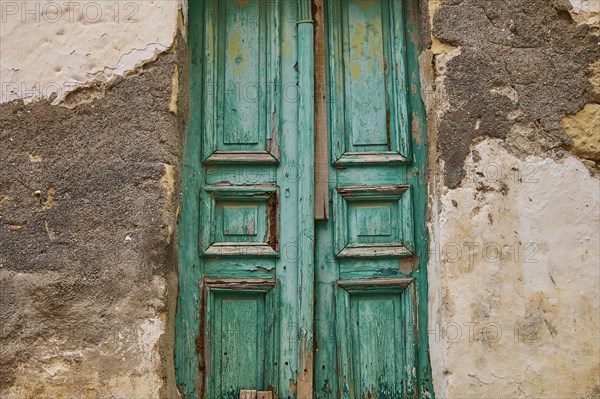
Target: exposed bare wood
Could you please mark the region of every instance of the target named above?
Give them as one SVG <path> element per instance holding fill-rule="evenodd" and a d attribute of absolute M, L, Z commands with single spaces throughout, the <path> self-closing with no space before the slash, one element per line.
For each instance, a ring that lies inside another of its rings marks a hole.
<path fill-rule="evenodd" d="M 400 154 L 393 152 L 386 152 L 382 153 L 346 153 L 339 158 L 334 163 L 334 165 L 348 165 L 363 164 L 367 165 L 372 164 L 399 164 L 407 162 L 407 158 Z"/>
<path fill-rule="evenodd" d="M 412 278 L 378 278 L 376 279 L 362 279 L 340 280 L 336 281 L 338 285 L 348 291 L 380 290 L 381 289 L 397 288 L 402 290 L 409 286 L 414 279 Z"/>
<path fill-rule="evenodd" d="M 399 257 L 412 255 L 408 249 L 401 245 L 394 245 L 386 244 L 381 246 L 374 244 L 352 247 L 348 246 L 346 247 L 336 256 L 343 258 L 362 257 L 366 257 L 368 258 L 378 256 L 390 256 Z"/>
<path fill-rule="evenodd" d="M 401 273 L 408 274 L 412 273 L 419 264 L 419 258 L 416 256 L 408 256 L 400 258 L 399 267 L 398 271 Z"/>
<path fill-rule="evenodd" d="M 242 242 L 236 242 L 234 243 L 220 243 L 212 245 L 205 250 L 204 254 L 210 256 L 278 256 L 278 252 L 267 244 L 246 243 Z"/>
<path fill-rule="evenodd" d="M 271 133 L 271 137 L 267 141 L 267 145 L 268 151 L 275 159 L 279 160 L 280 153 L 280 149 L 278 141 L 278 122 L 277 115 L 276 111 L 273 111 L 272 115 L 271 126 L 272 130 Z"/>
<path fill-rule="evenodd" d="M 204 187 L 204 190 L 210 192 L 218 192 L 218 195 L 226 197 L 235 194 L 240 193 L 240 195 L 255 194 L 261 194 L 270 195 L 277 190 L 275 183 L 267 183 L 252 185 L 233 185 L 228 182 L 223 182 L 218 184 L 208 185 Z"/>
<path fill-rule="evenodd" d="M 255 390 L 242 390 L 241 389 L 239 398 L 242 399 L 257 399 L 257 391 Z"/>
<path fill-rule="evenodd" d="M 257 399 L 273 399 L 273 393 L 270 391 L 258 391 L 257 394 Z"/>
<path fill-rule="evenodd" d="M 269 279 L 242 279 L 238 278 L 224 279 L 218 279 L 204 278 L 202 281 L 205 287 L 214 288 L 238 290 L 269 290 L 274 287 L 277 283 L 275 280 Z"/>
<path fill-rule="evenodd" d="M 312 398 L 314 372 L 313 374 L 314 360 L 314 349 L 311 341 L 306 340 L 304 336 L 300 336 L 300 363 L 299 361 L 300 369 L 298 373 L 297 388 L 298 398 Z"/>
<path fill-rule="evenodd" d="M 272 194 L 267 200 L 267 228 L 266 239 L 267 243 L 275 252 L 279 252 L 279 223 L 280 217 L 279 216 L 280 203 L 279 191 L 278 187 L 273 196 Z"/>
<path fill-rule="evenodd" d="M 217 151 L 210 155 L 210 156 L 202 162 L 208 164 L 238 164 L 243 163 L 266 164 L 277 164 L 279 161 L 275 155 L 269 152 L 249 152 L 241 151 L 223 152 Z"/>
<path fill-rule="evenodd" d="M 345 197 L 354 197 L 358 198 L 362 195 L 368 195 L 368 198 L 373 198 L 372 194 L 386 194 L 394 196 L 395 195 L 400 195 L 406 191 L 411 186 L 407 185 L 381 185 L 377 186 L 349 186 L 337 187 L 336 189 L 338 193 Z"/>
<path fill-rule="evenodd" d="M 328 141 L 326 71 L 325 42 L 323 0 L 312 0 L 312 4 L 314 25 L 314 66 L 315 92 L 314 99 L 315 103 L 314 107 L 315 111 L 315 219 L 320 220 L 329 219 L 328 171 L 329 164 L 328 155 Z"/>

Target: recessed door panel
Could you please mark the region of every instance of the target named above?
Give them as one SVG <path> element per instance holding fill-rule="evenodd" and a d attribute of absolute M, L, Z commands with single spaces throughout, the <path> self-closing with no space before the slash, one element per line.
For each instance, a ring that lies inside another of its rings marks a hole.
<path fill-rule="evenodd" d="M 201 247 L 205 256 L 241 256 L 245 255 L 260 256 L 277 256 L 279 249 L 279 227 L 278 188 L 273 182 L 257 185 L 234 185 L 230 184 L 206 185 L 203 189 L 201 202 L 204 207 L 202 215 L 202 228 Z"/>
<path fill-rule="evenodd" d="M 409 185 L 387 185 L 383 184 L 378 186 L 337 186 L 334 201 L 335 248 L 337 257 L 371 257 L 408 256 L 412 254 L 413 242 L 413 219 L 411 198 Z"/>
<path fill-rule="evenodd" d="M 351 135 L 347 140 L 350 148 L 355 151 L 389 151 L 386 124 L 387 103 L 386 96 L 386 82 L 387 65 L 384 61 L 384 45 L 383 8 L 381 2 L 355 1 L 348 1 L 343 4 L 343 37 L 344 59 L 346 79 L 347 116 L 346 123 Z"/>
<path fill-rule="evenodd" d="M 265 18 L 265 8 L 260 6 L 259 1 L 253 0 L 245 2 L 227 3 L 222 4 L 227 9 L 222 13 L 224 32 L 218 37 L 219 52 L 223 51 L 224 70 L 222 70 L 224 85 L 223 96 L 223 140 L 219 150 L 236 149 L 243 149 L 252 150 L 262 141 L 259 132 L 264 129 L 264 117 L 260 115 L 264 109 L 260 96 L 260 89 L 265 87 L 264 80 L 265 76 L 261 71 L 265 66 L 265 53 L 264 48 L 266 44 L 265 23 L 260 20 Z"/>
<path fill-rule="evenodd" d="M 279 100 L 280 86 L 280 16 L 281 8 L 278 1 L 252 0 L 237 1 L 227 0 L 223 1 L 206 1 L 204 10 L 206 23 L 205 38 L 206 57 L 205 64 L 206 75 L 203 112 L 205 127 L 203 139 L 204 146 L 203 159 L 205 163 L 277 163 L 279 154 L 278 133 L 281 115 Z"/>
<path fill-rule="evenodd" d="M 273 384 L 277 368 L 276 363 L 277 343 L 276 336 L 277 316 L 275 312 L 277 305 L 277 294 L 276 283 L 270 280 L 250 279 L 245 280 L 227 279 L 205 279 L 203 283 L 205 303 L 203 310 L 203 317 L 205 321 L 205 367 L 207 371 L 206 390 L 210 398 L 239 399 L 240 391 L 251 387 L 258 390 L 266 390 Z"/>
<path fill-rule="evenodd" d="M 330 126 L 334 161 L 336 165 L 402 163 L 411 161 L 406 86 L 405 52 L 402 2 L 394 0 L 327 0 L 328 26 L 330 101 Z"/>
<path fill-rule="evenodd" d="M 383 398 L 390 399 L 411 397 L 415 392 L 413 370 L 415 366 L 414 317 L 414 293 L 411 278 L 382 278 L 378 279 L 360 279 L 340 280 L 336 281 L 336 322 L 338 366 L 337 370 L 338 388 L 342 398 Z"/>

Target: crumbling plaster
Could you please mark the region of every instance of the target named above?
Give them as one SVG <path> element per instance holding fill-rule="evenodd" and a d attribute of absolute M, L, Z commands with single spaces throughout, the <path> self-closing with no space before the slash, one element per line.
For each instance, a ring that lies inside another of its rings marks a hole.
<path fill-rule="evenodd" d="M 436 11 L 433 17 L 432 33 L 438 40 L 460 47 L 460 54 L 437 66 L 440 75 L 444 75 L 444 85 L 451 106 L 444 111 L 438 126 L 438 143 L 440 154 L 445 163 L 444 182 L 448 187 L 456 187 L 464 175 L 462 164 L 468 153 L 470 143 L 477 137 L 486 136 L 506 139 L 508 135 L 514 136 L 507 142 L 513 152 L 530 153 L 534 147 L 538 154 L 573 145 L 572 138 L 564 131 L 561 121 L 564 115 L 577 113 L 587 103 L 594 101 L 594 90 L 589 80 L 591 76 L 590 65 L 600 59 L 600 48 L 597 37 L 588 25 L 575 25 L 569 14 L 570 4 L 565 0 L 512 0 L 500 3 L 490 0 L 446 0 Z"/>
<path fill-rule="evenodd" d="M 600 29 L 600 3 L 596 0 L 569 0 L 572 6 L 570 12 L 574 19 L 577 23 L 581 23 L 589 25 L 597 29 Z"/>
<path fill-rule="evenodd" d="M 117 76 L 121 76 L 141 65 L 155 59 L 158 55 L 171 47 L 175 38 L 180 0 L 116 1 L 100 1 L 92 0 L 70 1 L 63 0 L 49 1 L 28 0 L 20 1 L 3 0 L 0 4 L 0 52 L 2 59 L 0 64 L 1 92 L 0 103 L 22 98 L 26 103 L 41 99 L 51 99 L 56 105 L 71 91 L 77 88 L 108 81 Z"/>
<path fill-rule="evenodd" d="M 480 398 L 485 397 L 597 397 L 600 391 L 599 335 L 600 323 L 600 223 L 598 165 L 598 107 L 600 50 L 597 25 L 598 11 L 587 1 L 526 1 L 430 0 L 432 47 L 421 55 L 423 95 L 427 107 L 430 151 L 429 200 L 430 263 L 429 268 L 429 342 L 435 392 L 438 397 Z"/>
<path fill-rule="evenodd" d="M 429 336 L 433 351 L 443 351 L 433 356 L 434 378 L 437 394 L 442 397 L 479 398 L 514 397 L 580 397 L 596 388 L 600 371 L 598 329 L 600 322 L 599 267 L 600 183 L 578 159 L 566 154 L 559 160 L 535 156 L 520 158 L 510 154 L 499 139 L 485 139 L 472 146 L 466 161 L 467 175 L 457 189 L 438 187 L 436 195 L 439 199 L 433 230 L 430 269 L 435 269 L 437 278 L 430 287 L 431 291 L 440 290 L 431 302 L 432 315 Z"/>
<path fill-rule="evenodd" d="M 90 398 L 176 397 L 172 352 L 177 285 L 176 257 L 177 211 L 180 193 L 180 168 L 186 98 L 178 89 L 185 79 L 185 44 L 175 46 L 176 29 L 181 27 L 180 0 L 161 0 L 137 2 L 80 1 L 76 2 L 1 1 L 0 73 L 2 88 L 0 111 L 0 392 L 1 398 L 49 398 L 82 397 Z M 61 11 L 46 4 L 62 4 Z M 44 14 L 44 10 L 56 11 L 55 15 Z"/>

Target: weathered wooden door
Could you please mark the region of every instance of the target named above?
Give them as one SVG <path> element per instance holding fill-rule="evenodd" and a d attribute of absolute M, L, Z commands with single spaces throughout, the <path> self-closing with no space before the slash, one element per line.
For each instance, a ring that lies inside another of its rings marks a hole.
<path fill-rule="evenodd" d="M 419 345 L 421 318 L 419 296 L 426 294 L 424 238 L 424 124 L 412 41 L 406 38 L 408 5 L 398 0 L 217 0 L 189 1 L 190 105 L 183 180 L 184 201 L 179 230 L 179 289 L 175 347 L 178 386 L 186 398 L 401 398 L 414 396 L 426 362 L 426 344 Z M 313 9 L 323 31 L 316 39 L 326 41 L 328 120 L 319 131 L 322 136 L 315 160 L 314 37 Z M 315 162 L 326 167 L 317 176 L 329 175 L 324 190 L 318 190 L 319 218 L 330 218 L 315 222 Z"/>
<path fill-rule="evenodd" d="M 316 299 L 316 340 L 318 344 L 315 360 L 315 396 L 319 398 L 407 398 L 420 397 L 431 391 L 427 381 L 426 322 L 417 308 L 426 306 L 426 288 L 424 276 L 427 254 L 424 223 L 425 143 L 423 112 L 416 61 L 414 11 L 407 1 L 385 0 L 330 0 L 324 2 L 328 98 L 328 122 L 330 152 L 328 185 L 332 204 L 331 218 L 317 223 Z"/>
<path fill-rule="evenodd" d="M 189 398 L 230 399 L 244 397 L 311 397 L 312 383 L 314 252 L 313 184 L 312 69 L 312 25 L 310 21 L 310 1 L 300 0 L 189 0 L 190 105 L 184 174 L 184 202 L 179 234 L 181 238 L 179 296 L 175 344 L 177 377 L 180 390 Z"/>

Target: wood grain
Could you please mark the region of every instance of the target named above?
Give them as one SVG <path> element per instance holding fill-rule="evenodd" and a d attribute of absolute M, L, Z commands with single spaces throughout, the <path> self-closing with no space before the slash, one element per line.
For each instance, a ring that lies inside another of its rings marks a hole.
<path fill-rule="evenodd" d="M 315 126 L 315 220 L 325 220 L 329 219 L 329 175 L 328 171 L 329 163 L 327 111 L 327 88 L 325 47 L 324 10 L 323 0 L 313 0 L 312 3 L 314 26 L 314 57 L 315 112 L 314 116 Z"/>

